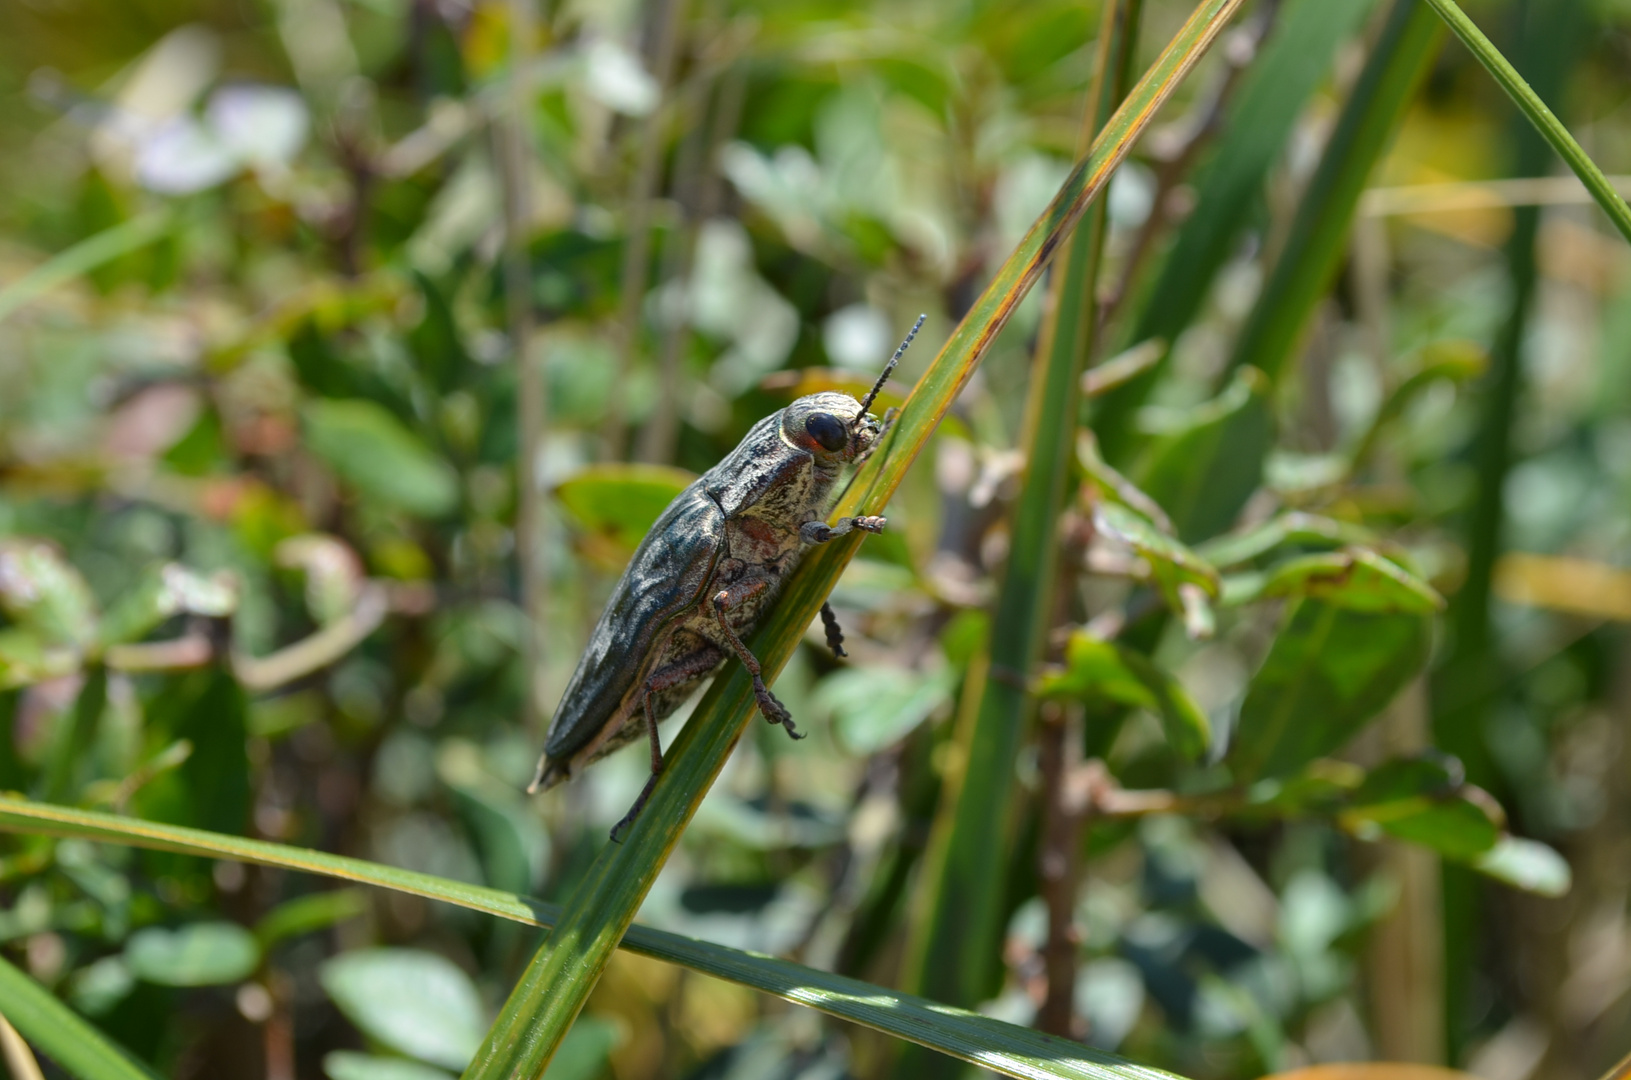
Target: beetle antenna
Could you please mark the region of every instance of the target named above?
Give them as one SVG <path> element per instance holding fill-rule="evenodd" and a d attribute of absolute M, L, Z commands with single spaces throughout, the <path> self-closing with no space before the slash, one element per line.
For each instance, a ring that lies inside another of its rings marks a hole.
<path fill-rule="evenodd" d="M 877 381 L 866 396 L 861 402 L 861 414 L 865 414 L 909 346 L 926 319 L 926 313 L 919 315 L 913 327 L 891 358 Z"/>

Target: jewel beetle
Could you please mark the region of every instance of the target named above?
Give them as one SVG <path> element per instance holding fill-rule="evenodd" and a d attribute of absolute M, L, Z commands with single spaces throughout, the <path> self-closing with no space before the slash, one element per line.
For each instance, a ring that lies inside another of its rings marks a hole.
<path fill-rule="evenodd" d="M 758 661 L 744 643 L 808 547 L 856 530 L 877 533 L 886 527 L 883 517 L 849 517 L 829 526 L 825 520 L 844 469 L 863 461 L 880 439 L 884 428 L 868 410 L 924 321 L 921 315 L 864 399 L 829 391 L 804 396 L 757 423 L 730 454 L 692 483 L 671 502 L 642 541 L 614 589 L 553 716 L 530 792 L 551 788 L 604 755 L 645 734 L 650 746 L 651 776 L 626 816 L 611 830 L 614 838 L 632 821 L 651 794 L 664 763 L 657 726 L 700 684 L 735 656 L 749 670 L 758 706 L 765 718 L 800 739 L 791 715 L 764 683 Z M 842 635 L 829 606 L 823 603 L 822 618 L 829 646 L 842 657 Z"/>

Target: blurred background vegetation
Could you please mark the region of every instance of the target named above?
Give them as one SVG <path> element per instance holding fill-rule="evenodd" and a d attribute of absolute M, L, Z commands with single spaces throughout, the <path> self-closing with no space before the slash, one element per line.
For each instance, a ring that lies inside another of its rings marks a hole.
<path fill-rule="evenodd" d="M 1038 724 L 1011 712 L 1012 762 L 968 755 L 984 688 L 1019 679 L 986 646 L 1022 482 L 1041 289 L 1008 326 L 834 596 L 852 659 L 834 662 L 815 631 L 775 687 L 812 738 L 797 744 L 755 723 L 640 912 L 642 922 L 991 1011 L 1197 1078 L 1249 1077 L 1309 1062 L 1374 1058 L 1455 1063 L 1491 1080 L 1597 1076 L 1631 1047 L 1631 441 L 1631 261 L 1625 244 L 1469 54 L 1399 1 L 1255 0 L 1168 105 L 1110 187 L 1087 427 L 1069 486 Z M 644 781 L 645 751 L 632 747 L 545 796 L 523 796 L 549 717 L 620 566 L 667 499 L 796 393 L 868 382 L 919 310 L 929 319 L 886 404 L 909 386 L 1069 171 L 1102 24 L 1096 0 L 872 4 L 664 0 L 8 0 L 0 26 L 0 787 L 39 798 L 332 851 L 562 900 Z M 338 889 L 281 871 L 69 840 L 0 839 L 0 939 L 5 955 L 166 1076 L 424 1080 L 462 1069 L 535 944 L 534 933 L 405 895 Z M 550 1076 L 766 1078 L 929 1075 L 887 1040 L 674 967 L 619 954 Z M 1631 5 L 1622 0 L 1484 0 L 1466 6 L 1611 175 L 1631 174 Z M 995 772 L 982 812 L 1013 824 L 968 893 L 953 822 L 963 777 Z M 1190 11 L 1184 0 L 1146 0 L 1132 71 L 1142 71 Z M 996 930 L 946 949 L 943 904 L 989 905 Z"/>

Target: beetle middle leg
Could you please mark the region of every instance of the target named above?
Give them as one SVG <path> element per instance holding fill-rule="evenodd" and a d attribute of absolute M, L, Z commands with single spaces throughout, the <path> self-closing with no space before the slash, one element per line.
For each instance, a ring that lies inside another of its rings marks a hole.
<path fill-rule="evenodd" d="M 692 681 L 712 670 L 723 660 L 716 648 L 706 644 L 698 649 L 648 676 L 642 689 L 642 705 L 650 752 L 650 775 L 636 800 L 625 815 L 613 827 L 610 835 L 613 842 L 621 842 L 621 834 L 632 822 L 647 802 L 664 767 L 654 696 Z"/>
<path fill-rule="evenodd" d="M 727 619 L 727 611 L 764 591 L 768 584 L 760 580 L 731 586 L 717 593 L 711 601 L 718 621 L 732 648 L 750 674 L 753 688 L 760 710 L 769 722 L 782 725 L 792 739 L 804 738 L 796 729 L 790 712 L 771 692 L 762 679 L 761 666 L 753 654 L 741 640 Z"/>
<path fill-rule="evenodd" d="M 836 616 L 828 602 L 824 601 L 820 610 L 820 615 L 827 643 L 831 651 L 836 658 L 843 658 L 848 655 L 843 648 L 844 637 Z"/>

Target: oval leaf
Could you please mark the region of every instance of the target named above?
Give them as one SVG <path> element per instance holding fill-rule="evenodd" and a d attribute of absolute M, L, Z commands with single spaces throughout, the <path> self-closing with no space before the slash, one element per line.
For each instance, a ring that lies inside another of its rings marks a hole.
<path fill-rule="evenodd" d="M 844 747 L 856 755 L 868 755 L 895 743 L 949 702 L 956 673 L 949 667 L 929 674 L 886 665 L 841 670 L 822 681 L 813 697 L 813 703 L 832 717 L 837 737 Z"/>
<path fill-rule="evenodd" d="M 1190 759 L 1201 756 L 1210 744 L 1211 731 L 1207 716 L 1174 678 L 1159 668 L 1145 655 L 1078 630 L 1067 644 L 1065 668 L 1043 675 L 1036 692 L 1043 697 L 1109 701 L 1149 710 L 1160 718 L 1166 737 L 1176 750 Z"/>
<path fill-rule="evenodd" d="M 1426 615 L 1442 609 L 1445 602 L 1431 586 L 1395 563 L 1370 550 L 1358 548 L 1348 548 L 1338 552 L 1316 554 L 1290 560 L 1272 568 L 1262 586 L 1262 596 L 1309 596 L 1353 611 L 1370 612 L 1394 612 Z"/>
<path fill-rule="evenodd" d="M 1228 759 L 1238 781 L 1284 776 L 1341 747 L 1381 710 L 1424 665 L 1428 653 L 1430 620 L 1420 615 L 1358 611 L 1311 599 L 1294 601 L 1264 663 L 1251 680 Z"/>
<path fill-rule="evenodd" d="M 1481 872 L 1520 889 L 1549 897 L 1558 897 L 1568 893 L 1572 883 L 1572 874 L 1568 863 L 1556 850 L 1540 842 L 1508 835 L 1503 837 L 1472 864 Z"/>
<path fill-rule="evenodd" d="M 247 978 L 260 964 L 261 950 L 253 934 L 234 923 L 209 922 L 173 929 L 151 927 L 135 932 L 127 942 L 124 955 L 126 966 L 138 978 L 157 984 L 182 987 L 232 984 Z"/>
<path fill-rule="evenodd" d="M 1271 444 L 1273 425 L 1268 397 L 1269 381 L 1260 371 L 1243 367 L 1220 396 L 1188 412 L 1171 416 L 1154 413 L 1148 426 L 1155 428 L 1158 437 L 1143 456 L 1133 479 L 1167 511 L 1180 538 L 1190 543 L 1219 534 L 1229 528 L 1261 481 L 1264 461 Z"/>
<path fill-rule="evenodd" d="M 76 569 L 65 560 L 55 547 L 43 541 L 19 538 L 0 542 L 0 610 L 20 625 L 34 632 L 44 644 L 86 648 L 94 642 L 97 631 L 97 612 L 89 587 Z"/>
<path fill-rule="evenodd" d="M 322 986 L 342 1012 L 368 1036 L 404 1054 L 451 1069 L 463 1070 L 480 1044 L 486 1027 L 479 993 L 468 975 L 445 957 L 429 952 L 406 949 L 374 949 L 345 953 L 323 964 L 319 973 Z"/>
<path fill-rule="evenodd" d="M 1219 595 L 1220 585 L 1218 572 L 1190 548 L 1162 532 L 1154 523 L 1122 505 L 1102 501 L 1094 509 L 1094 523 L 1100 532 L 1130 547 L 1150 564 L 1153 576 L 1174 607 L 1182 607 L 1177 598 L 1177 587 L 1182 584 L 1195 584 L 1213 598 Z"/>
<path fill-rule="evenodd" d="M 587 467 L 560 484 L 555 491 L 559 501 L 588 535 L 590 553 L 615 566 L 626 561 L 666 507 L 697 477 L 679 468 L 642 464 L 608 463 Z"/>
<path fill-rule="evenodd" d="M 309 448 L 365 498 L 392 508 L 432 517 L 448 513 L 458 504 L 458 475 L 447 462 L 429 449 L 383 406 L 363 399 L 318 399 L 307 404 L 303 416 L 306 439 Z"/>

